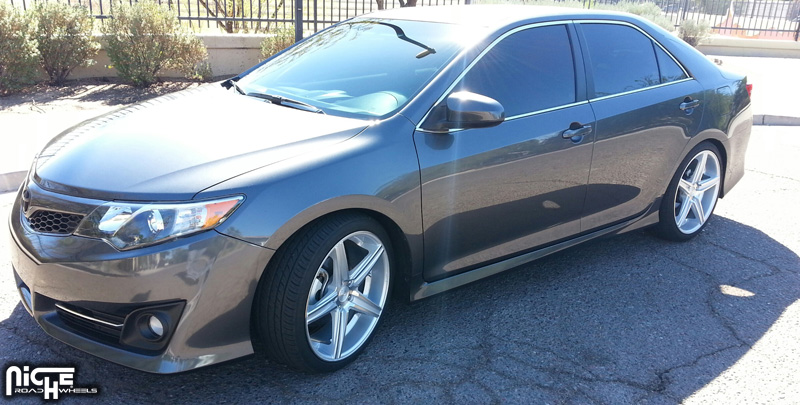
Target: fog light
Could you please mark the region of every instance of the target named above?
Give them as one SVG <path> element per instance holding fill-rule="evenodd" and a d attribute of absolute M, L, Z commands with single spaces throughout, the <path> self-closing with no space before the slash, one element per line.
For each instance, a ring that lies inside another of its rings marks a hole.
<path fill-rule="evenodd" d="M 148 327 L 150 332 L 157 338 L 162 337 L 164 332 L 164 327 L 162 322 L 154 315 L 150 315 L 148 321 Z"/>

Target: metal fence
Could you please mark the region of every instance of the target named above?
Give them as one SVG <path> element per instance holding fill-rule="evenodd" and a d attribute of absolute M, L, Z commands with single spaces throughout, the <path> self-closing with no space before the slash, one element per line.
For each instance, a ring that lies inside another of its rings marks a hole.
<path fill-rule="evenodd" d="M 470 0 L 154 0 L 175 11 L 180 19 L 190 26 L 202 29 L 218 28 L 228 32 L 265 32 L 278 27 L 292 26 L 300 36 L 304 32 L 314 32 L 348 18 L 381 9 L 407 6 L 409 1 L 417 6 L 471 4 Z M 654 0 L 665 16 L 677 27 L 685 20 L 708 20 L 714 32 L 726 35 L 755 38 L 798 40 L 800 33 L 800 0 L 774 0 L 768 1 L 746 0 Z M 100 19 L 107 18 L 113 11 L 113 0 L 48 0 L 62 1 L 87 7 L 94 16 Z M 583 7 L 592 8 L 600 4 L 616 4 L 621 0 L 582 0 Z M 46 0 L 10 0 L 11 4 L 26 9 Z M 638 3 L 645 0 L 633 0 Z M 523 3 L 527 0 L 516 0 Z"/>
<path fill-rule="evenodd" d="M 715 32 L 727 35 L 753 38 L 798 40 L 798 35 L 800 31 L 800 1 L 776 1 L 686 0 L 662 0 L 659 4 L 666 16 L 678 26 L 683 20 L 708 21 Z"/>
<path fill-rule="evenodd" d="M 377 10 L 407 6 L 409 1 L 416 6 L 426 6 L 468 4 L 470 0 L 302 0 L 295 2 L 295 0 L 153 0 L 166 6 L 177 14 L 179 19 L 189 26 L 202 29 L 218 28 L 226 32 L 266 32 L 277 27 L 293 27 L 301 22 L 295 29 L 308 32 L 316 32 L 340 21 Z M 92 15 L 99 19 L 109 18 L 113 11 L 114 4 L 119 0 L 49 0 L 66 2 L 87 7 Z M 24 9 L 28 9 L 48 0 L 10 0 L 11 4 Z M 131 3 L 137 0 L 122 0 Z"/>
<path fill-rule="evenodd" d="M 749 38 L 799 40 L 800 32 L 800 0 L 774 0 L 768 1 L 746 0 L 650 0 L 660 8 L 666 18 L 678 28 L 684 20 L 709 22 L 713 32 L 725 35 Z M 582 0 L 585 8 L 597 7 L 598 4 L 619 4 L 621 0 Z M 646 0 L 632 0 L 636 3 L 642 3 Z"/>

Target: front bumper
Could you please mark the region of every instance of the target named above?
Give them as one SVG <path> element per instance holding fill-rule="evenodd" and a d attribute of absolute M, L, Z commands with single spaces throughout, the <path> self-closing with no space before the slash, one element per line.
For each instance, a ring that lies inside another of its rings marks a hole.
<path fill-rule="evenodd" d="M 250 312 L 259 278 L 274 251 L 210 231 L 145 248 L 121 252 L 102 241 L 70 235 L 60 236 L 34 232 L 27 224 L 21 209 L 21 190 L 8 219 L 12 237 L 11 258 L 17 284 L 25 307 L 48 334 L 83 351 L 125 366 L 153 373 L 174 373 L 253 354 L 250 334 Z M 46 201 L 49 209 L 57 209 L 61 203 L 72 208 L 88 201 L 44 191 L 31 182 L 28 187 L 35 200 Z M 167 333 L 160 339 L 140 335 L 142 319 L 156 313 L 164 322 Z"/>

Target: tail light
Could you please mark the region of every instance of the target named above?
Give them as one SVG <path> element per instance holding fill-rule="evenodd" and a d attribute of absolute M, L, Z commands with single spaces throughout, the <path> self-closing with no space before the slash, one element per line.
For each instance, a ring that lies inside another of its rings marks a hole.
<path fill-rule="evenodd" d="M 746 89 L 748 93 L 748 96 L 751 96 L 753 85 L 754 84 L 746 84 Z"/>

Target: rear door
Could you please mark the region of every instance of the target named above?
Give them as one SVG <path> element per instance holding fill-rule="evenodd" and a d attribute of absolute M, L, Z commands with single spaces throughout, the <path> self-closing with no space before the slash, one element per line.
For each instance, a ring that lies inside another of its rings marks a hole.
<path fill-rule="evenodd" d="M 646 211 L 657 197 L 664 193 L 666 185 L 673 174 L 674 167 L 689 139 L 698 132 L 704 105 L 702 85 L 688 75 L 687 71 L 657 43 L 637 27 L 627 23 L 607 22 L 582 22 L 576 25 L 579 31 L 586 67 L 590 103 L 597 118 L 592 165 L 588 185 L 585 212 L 582 221 L 582 231 L 588 231 L 632 218 Z"/>
<path fill-rule="evenodd" d="M 573 46 L 574 30 L 570 24 L 562 23 L 514 30 L 502 37 L 472 65 L 450 92 L 468 91 L 493 98 L 505 106 L 506 120 L 496 127 L 471 129 L 447 133 L 415 132 L 415 139 L 421 170 L 426 280 L 431 281 L 490 263 L 511 255 L 579 233 L 591 158 L 592 132 L 587 131 L 585 136 L 565 139 L 562 134 L 571 127 L 594 126 L 594 116 L 586 100 L 581 56 Z"/>

